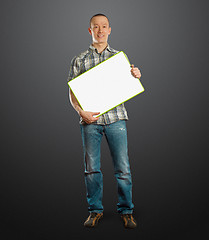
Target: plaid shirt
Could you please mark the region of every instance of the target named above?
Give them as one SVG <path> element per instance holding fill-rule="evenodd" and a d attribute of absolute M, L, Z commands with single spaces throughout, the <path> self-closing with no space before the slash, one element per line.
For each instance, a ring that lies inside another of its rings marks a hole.
<path fill-rule="evenodd" d="M 106 48 L 103 52 L 99 53 L 98 52 L 96 48 L 91 45 L 90 44 L 89 49 L 84 52 L 83 52 L 76 57 L 76 56 L 72 59 L 70 68 L 69 72 L 68 81 L 69 81 L 88 70 L 107 59 L 115 54 L 119 52 L 120 51 L 115 50 L 109 46 L 109 43 Z M 105 125 L 121 120 L 128 120 L 128 115 L 123 102 L 122 104 L 116 107 L 101 115 L 98 120 L 93 123 L 96 124 Z M 84 123 L 84 122 L 81 117 L 80 122 L 80 123 Z M 107 92 L 107 96 L 108 98 L 108 94 Z"/>

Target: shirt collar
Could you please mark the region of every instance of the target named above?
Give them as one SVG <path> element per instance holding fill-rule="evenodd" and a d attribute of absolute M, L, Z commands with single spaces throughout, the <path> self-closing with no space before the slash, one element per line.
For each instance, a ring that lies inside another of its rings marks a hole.
<path fill-rule="evenodd" d="M 104 51 L 107 50 L 110 52 L 112 52 L 112 50 L 109 44 L 107 44 L 107 46 L 104 50 Z M 97 52 L 98 53 L 96 48 L 91 44 L 89 47 L 89 49 L 90 49 Z"/>

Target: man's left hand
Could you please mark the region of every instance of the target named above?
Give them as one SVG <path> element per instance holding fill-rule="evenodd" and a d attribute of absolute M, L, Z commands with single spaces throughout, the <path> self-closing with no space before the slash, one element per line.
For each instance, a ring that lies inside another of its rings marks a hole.
<path fill-rule="evenodd" d="M 131 70 L 132 75 L 136 78 L 140 79 L 141 78 L 141 74 L 140 70 L 136 67 L 134 67 L 133 63 L 131 66 L 132 69 Z"/>

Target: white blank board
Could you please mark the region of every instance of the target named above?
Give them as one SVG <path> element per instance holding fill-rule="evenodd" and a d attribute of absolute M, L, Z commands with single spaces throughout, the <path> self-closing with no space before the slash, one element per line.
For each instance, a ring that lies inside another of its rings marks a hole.
<path fill-rule="evenodd" d="M 75 96 L 81 107 L 85 111 L 100 112 L 99 116 L 144 91 L 144 89 L 141 83 L 138 78 L 132 77 L 130 63 L 123 51 L 121 51 L 116 54 L 92 68 L 73 79 L 68 82 L 70 88 Z"/>

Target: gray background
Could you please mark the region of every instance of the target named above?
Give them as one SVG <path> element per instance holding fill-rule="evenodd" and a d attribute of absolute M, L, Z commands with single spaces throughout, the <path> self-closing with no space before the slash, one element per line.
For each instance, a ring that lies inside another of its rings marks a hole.
<path fill-rule="evenodd" d="M 188 239 L 192 237 L 204 239 L 208 237 L 209 198 L 208 193 L 209 182 L 208 169 L 208 71 L 209 53 L 208 14 L 208 1 L 183 0 L 113 1 L 108 0 L 104 1 L 38 0 L 0 0 L 1 46 L 1 162 L 0 168 L 1 196 L 0 233 L 1 239 L 75 239 L 105 237 L 152 239 Z M 139 67 L 142 73 L 141 79 L 146 91 L 127 102 L 126 106 L 129 115 L 128 128 L 129 152 L 133 178 L 133 198 L 135 205 L 135 214 L 139 227 L 132 231 L 124 230 L 116 212 L 117 194 L 111 159 L 106 142 L 102 143 L 102 168 L 104 176 L 104 197 L 105 217 L 99 228 L 92 231 L 83 228 L 83 222 L 88 215 L 85 197 L 85 191 L 82 147 L 77 114 L 69 103 L 67 79 L 71 59 L 81 52 L 86 50 L 91 43 L 91 37 L 87 30 L 90 17 L 99 12 L 106 14 L 110 20 L 112 31 L 108 43 L 117 50 L 122 50 L 128 55 L 130 62 Z"/>

